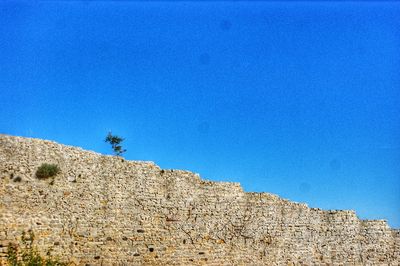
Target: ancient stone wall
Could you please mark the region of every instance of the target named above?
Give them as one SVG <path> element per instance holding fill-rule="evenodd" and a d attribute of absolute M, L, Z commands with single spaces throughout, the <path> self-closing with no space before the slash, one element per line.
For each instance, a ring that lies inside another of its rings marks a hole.
<path fill-rule="evenodd" d="M 163 170 L 151 162 L 129 161 L 43 140 L 0 135 L 0 263 L 6 264 L 7 243 L 17 243 L 23 231 L 32 230 L 36 237 L 34 244 L 43 254 L 51 248 L 53 254 L 76 265 L 291 265 L 400 265 L 400 235 L 398 230 L 390 229 L 384 220 L 368 221 L 359 220 L 353 211 L 326 211 L 291 202 L 267 193 L 245 193 L 238 183 L 212 182 L 203 180 L 194 173 L 177 170 Z M 35 172 L 42 163 L 57 163 L 62 170 L 53 181 L 35 179 Z"/>

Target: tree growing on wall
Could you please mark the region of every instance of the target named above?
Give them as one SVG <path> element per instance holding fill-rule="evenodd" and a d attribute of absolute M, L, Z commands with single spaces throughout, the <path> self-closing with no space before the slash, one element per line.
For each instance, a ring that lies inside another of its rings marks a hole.
<path fill-rule="evenodd" d="M 124 138 L 122 138 L 116 135 L 112 135 L 112 134 L 110 131 L 106 137 L 105 142 L 107 142 L 111 144 L 113 150 L 115 155 L 119 156 L 123 153 L 126 152 L 126 149 L 123 149 L 121 145 L 120 145 Z"/>

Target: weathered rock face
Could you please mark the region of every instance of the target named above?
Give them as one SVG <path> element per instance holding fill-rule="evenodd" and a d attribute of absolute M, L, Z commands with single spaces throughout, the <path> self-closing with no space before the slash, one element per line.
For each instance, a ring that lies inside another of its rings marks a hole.
<path fill-rule="evenodd" d="M 23 231 L 32 230 L 36 235 L 35 245 L 43 252 L 51 248 L 53 254 L 78 265 L 201 265 L 278 265 L 299 264 L 312 265 L 319 264 L 342 265 L 400 265 L 400 231 L 390 229 L 385 221 L 363 221 L 358 219 L 353 211 L 327 211 L 309 208 L 305 205 L 291 202 L 267 193 L 244 193 L 238 183 L 212 182 L 201 180 L 199 176 L 191 172 L 174 170 L 162 170 L 151 162 L 127 161 L 118 157 L 106 156 L 76 148 L 42 140 L 0 135 L 0 264 L 5 262 L 8 242 L 18 242 Z M 44 162 L 58 164 L 61 170 L 53 182 L 35 179 L 35 171 Z"/>

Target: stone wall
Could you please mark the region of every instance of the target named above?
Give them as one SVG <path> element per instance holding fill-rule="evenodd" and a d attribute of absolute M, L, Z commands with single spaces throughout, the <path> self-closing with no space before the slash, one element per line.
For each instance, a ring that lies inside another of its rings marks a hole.
<path fill-rule="evenodd" d="M 359 220 L 353 211 L 326 211 L 291 202 L 267 193 L 245 193 L 238 183 L 214 182 L 202 180 L 197 174 L 178 170 L 163 170 L 151 162 L 129 161 L 43 140 L 0 135 L 0 263 L 6 264 L 7 243 L 17 243 L 23 231 L 32 230 L 36 237 L 34 244 L 43 253 L 52 248 L 52 254 L 77 265 L 315 265 L 400 265 L 400 234 L 398 230 L 390 229 L 384 220 L 367 221 Z M 51 180 L 37 180 L 34 173 L 43 162 L 59 164 L 61 171 L 51 185 Z"/>

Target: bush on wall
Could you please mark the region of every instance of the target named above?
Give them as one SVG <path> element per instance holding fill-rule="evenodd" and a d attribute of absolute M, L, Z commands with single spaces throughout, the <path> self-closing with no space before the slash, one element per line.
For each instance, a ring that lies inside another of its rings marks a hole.
<path fill-rule="evenodd" d="M 43 163 L 37 170 L 36 173 L 36 177 L 39 179 L 46 179 L 50 177 L 52 177 L 56 175 L 60 172 L 60 167 L 59 169 L 58 165 L 54 164 Z"/>
<path fill-rule="evenodd" d="M 52 257 L 49 250 L 46 257 L 41 256 L 37 249 L 33 247 L 34 235 L 32 231 L 28 231 L 28 236 L 24 231 L 21 238 L 22 242 L 22 245 L 18 246 L 14 244 L 9 243 L 7 250 L 7 259 L 8 265 L 13 266 L 65 266 L 69 264 L 62 262 L 57 259 Z"/>

